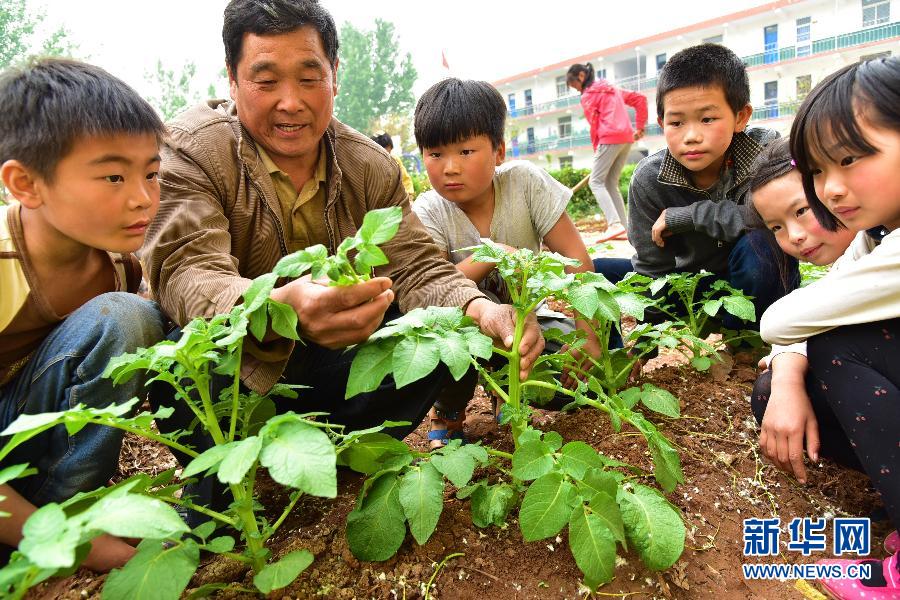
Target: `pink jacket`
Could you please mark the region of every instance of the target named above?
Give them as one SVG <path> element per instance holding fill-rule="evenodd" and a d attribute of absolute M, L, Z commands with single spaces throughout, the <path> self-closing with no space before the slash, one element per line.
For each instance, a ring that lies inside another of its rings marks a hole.
<path fill-rule="evenodd" d="M 634 141 L 634 133 L 625 104 L 635 109 L 637 130 L 645 129 L 648 115 L 646 97 L 639 93 L 617 88 L 604 79 L 598 79 L 582 92 L 581 101 L 585 117 L 589 123 L 591 140 L 594 150 L 600 145 L 630 143 Z"/>

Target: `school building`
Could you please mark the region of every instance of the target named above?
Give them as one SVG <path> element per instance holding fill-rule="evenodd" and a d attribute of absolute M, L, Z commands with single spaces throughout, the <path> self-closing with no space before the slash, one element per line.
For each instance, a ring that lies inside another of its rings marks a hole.
<path fill-rule="evenodd" d="M 509 110 L 507 126 L 507 158 L 527 159 L 548 170 L 570 165 L 576 168 L 590 168 L 592 155 L 588 124 L 583 116 L 579 94 L 566 86 L 566 73 L 570 64 L 591 62 L 598 75 L 623 88 L 639 91 L 647 96 L 649 117 L 645 137 L 634 145 L 631 159 L 637 160 L 666 146 L 656 121 L 656 76 L 669 57 L 681 49 L 704 42 L 720 43 L 732 49 L 747 65 L 754 110 L 751 123 L 787 133 L 798 105 L 814 85 L 843 65 L 900 52 L 900 0 L 781 0 L 583 55 L 565 59 L 493 82 L 506 100 Z"/>

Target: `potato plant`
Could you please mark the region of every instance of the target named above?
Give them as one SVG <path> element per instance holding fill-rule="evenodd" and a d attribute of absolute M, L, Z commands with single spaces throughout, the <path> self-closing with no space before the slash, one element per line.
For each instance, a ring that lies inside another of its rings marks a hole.
<path fill-rule="evenodd" d="M 87 555 L 90 540 L 101 534 L 143 539 L 134 557 L 124 567 L 109 574 L 102 591 L 104 598 L 137 598 L 178 599 L 197 568 L 201 550 L 225 555 L 251 567 L 256 590 L 266 594 L 293 581 L 314 560 L 310 551 L 298 550 L 273 561 L 267 544 L 303 494 L 331 498 L 337 494 L 337 463 L 358 463 L 360 453 L 377 453 L 387 436 L 375 429 L 350 433 L 320 420 L 323 414 L 276 413 L 274 396 L 285 402 L 298 397 L 290 385 L 277 385 L 267 394 L 241 391 L 239 382 L 243 344 L 248 333 L 261 341 L 269 329 L 284 337 L 299 340 L 295 310 L 268 298 L 279 277 L 297 277 L 309 272 L 315 278 L 328 278 L 333 285 L 349 285 L 369 278 L 373 267 L 389 262 L 378 246 L 395 236 L 402 217 L 400 207 L 369 212 L 356 235 L 344 241 L 332 257 L 319 245 L 283 258 L 272 273 L 257 277 L 243 295 L 243 303 L 210 319 L 196 318 L 184 327 L 179 341 L 167 341 L 112 359 L 104 374 L 119 383 L 141 371 L 172 386 L 178 400 L 185 403 L 195 415 L 195 422 L 213 442 L 203 452 L 179 442 L 184 432 L 161 434 L 152 427 L 153 420 L 171 416 L 172 407 L 133 415 L 139 399 L 97 410 L 79 406 L 63 412 L 21 416 L 2 433 L 13 438 L 0 451 L 0 460 L 18 445 L 55 426 L 64 425 L 71 436 L 89 424 L 115 427 L 159 442 L 192 458 L 176 480 L 173 469 L 154 479 L 142 475 L 113 486 L 40 507 L 24 524 L 24 538 L 9 564 L 0 571 L 0 594 L 21 597 L 29 587 L 53 575 L 71 573 Z M 233 500 L 227 510 L 216 511 L 179 494 L 185 482 L 200 475 L 214 476 L 226 486 Z M 288 503 L 273 522 L 264 517 L 255 496 L 257 472 L 263 467 L 275 482 L 290 490 Z M 212 520 L 190 531 L 173 507 L 177 505 L 206 515 Z M 33 472 L 24 464 L 0 470 L 0 484 Z M 225 377 L 232 383 L 216 398 L 211 393 L 213 376 Z M 200 591 L 236 586 L 217 583 Z M 229 533 L 214 534 L 223 525 Z"/>
<path fill-rule="evenodd" d="M 503 422 L 510 425 L 515 449 L 513 453 L 456 441 L 430 455 L 413 451 L 394 441 L 376 458 L 364 452 L 362 465 L 348 465 L 370 474 L 346 523 L 350 550 L 362 560 L 386 560 L 395 554 L 405 538 L 407 524 L 417 542 L 423 544 L 435 529 L 442 510 L 445 481 L 456 487 L 458 497 L 470 499 L 473 523 L 480 527 L 505 524 L 516 506 L 523 539 L 532 541 L 553 537 L 568 527 L 569 546 L 588 586 L 593 589 L 613 578 L 617 543 L 634 549 L 650 569 L 664 569 L 676 562 L 683 549 L 685 530 L 678 511 L 655 489 L 638 482 L 645 474 L 638 468 L 606 457 L 581 440 L 564 444 L 561 435 L 531 427 L 529 403 L 555 393 L 568 397 L 570 406 L 593 407 L 606 413 L 617 431 L 627 422 L 646 438 L 654 461 L 654 478 L 667 493 L 684 481 L 677 450 L 635 406 L 639 405 L 674 419 L 679 416 L 679 401 L 666 391 L 648 384 L 619 391 L 636 360 L 669 333 L 670 324 L 642 327 L 630 335 L 634 355 L 605 353 L 582 370 L 570 353 L 585 341 L 570 335 L 568 351 L 539 357 L 527 379 L 521 381 L 519 347 L 528 314 L 550 295 L 566 300 L 591 325 L 604 344 L 623 311 L 639 314 L 651 303 L 637 292 L 645 282 L 632 278 L 617 287 L 595 273 L 565 274 L 565 267 L 578 263 L 553 253 L 536 254 L 526 249 L 510 255 L 490 242 L 475 249 L 475 260 L 493 262 L 507 285 L 517 316 L 513 343 L 509 350 L 494 346 L 459 309 L 431 308 L 413 311 L 376 333 L 357 352 L 348 381 L 348 396 L 375 388 L 390 374 L 400 386 L 425 376 L 443 363 L 457 380 L 469 369 L 478 369 L 489 388 L 503 400 Z M 583 378 L 576 389 L 565 389 L 558 380 L 564 368 Z M 504 367 L 490 371 L 487 358 L 501 357 Z M 471 481 L 477 467 L 486 467 L 487 478 Z"/>
<path fill-rule="evenodd" d="M 683 342 L 675 348 L 685 356 L 693 367 L 700 371 L 707 371 L 718 358 L 718 350 L 744 340 L 753 345 L 762 345 L 756 332 L 747 330 L 737 331 L 722 329 L 722 339 L 713 345 L 704 340 L 713 330 L 713 323 L 720 320 L 725 312 L 750 323 L 756 319 L 755 307 L 749 297 L 723 280 L 716 280 L 709 286 L 701 286 L 701 280 L 714 275 L 706 270 L 695 273 L 673 273 L 653 280 L 648 289 L 658 300 L 656 305 L 660 311 L 673 320 L 682 331 L 677 335 Z M 668 295 L 660 297 L 660 292 L 668 286 Z"/>

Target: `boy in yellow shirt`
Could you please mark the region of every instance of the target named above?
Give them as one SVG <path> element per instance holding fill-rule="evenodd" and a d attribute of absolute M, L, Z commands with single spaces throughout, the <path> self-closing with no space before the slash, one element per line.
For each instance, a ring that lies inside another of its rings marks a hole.
<path fill-rule="evenodd" d="M 45 59 L 22 69 L 8 70 L 0 79 L 0 177 L 13 202 L 0 209 L 0 432 L 21 415 L 60 411 L 79 404 L 100 408 L 127 400 L 140 393 L 146 378 L 138 377 L 118 387 L 100 376 L 111 358 L 161 340 L 164 321 L 156 305 L 135 295 L 141 280 L 141 267 L 132 253 L 140 247 L 159 204 L 158 145 L 165 128 L 153 108 L 130 87 L 100 68 L 69 60 Z M 105 485 L 116 470 L 123 432 L 108 427 L 88 426 L 70 437 L 60 425 L 16 448 L 0 467 L 29 462 L 39 473 L 0 485 L 0 511 L 12 515 L 0 520 L 0 546 L 18 546 L 24 522 L 36 507 Z M 103 535 L 95 540 L 84 565 L 100 571 L 123 565 L 136 550 L 123 540 Z M 0 447 L 9 440 L 0 436 Z"/>

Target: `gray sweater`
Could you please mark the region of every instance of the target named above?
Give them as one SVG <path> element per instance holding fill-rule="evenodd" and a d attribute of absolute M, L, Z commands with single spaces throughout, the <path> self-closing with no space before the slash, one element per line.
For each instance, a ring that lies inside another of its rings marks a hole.
<path fill-rule="evenodd" d="M 728 160 L 723 176 L 717 184 L 708 190 L 701 190 L 694 187 L 685 173 L 686 169 L 664 149 L 642 160 L 635 169 L 628 195 L 629 214 L 628 223 L 629 240 L 637 252 L 632 258 L 633 269 L 639 273 L 655 277 L 674 272 L 697 272 L 703 269 L 720 274 L 727 272 L 729 253 L 745 230 L 750 203 L 749 178 L 752 163 L 763 147 L 778 136 L 777 132 L 764 128 L 752 128 L 735 135 L 727 152 Z M 666 227 L 672 234 L 661 249 L 651 239 L 651 229 L 663 210 L 666 210 Z"/>

